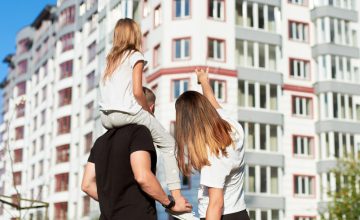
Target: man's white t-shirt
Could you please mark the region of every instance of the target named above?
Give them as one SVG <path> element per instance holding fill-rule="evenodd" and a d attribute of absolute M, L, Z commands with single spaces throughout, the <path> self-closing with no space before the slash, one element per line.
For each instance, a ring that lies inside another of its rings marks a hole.
<path fill-rule="evenodd" d="M 239 212 L 246 209 L 244 198 L 244 190 L 243 186 L 244 180 L 244 149 L 243 145 L 244 137 L 244 132 L 242 126 L 237 121 L 232 119 L 223 109 L 217 109 L 218 112 L 221 117 L 231 125 L 232 129 L 231 136 L 234 142 L 234 146 L 231 145 L 226 148 L 227 152 L 227 157 L 220 155 L 217 157 L 208 151 L 208 159 L 211 165 L 209 166 L 205 166 L 201 169 L 200 176 L 200 187 L 198 193 L 199 210 L 200 218 L 205 218 L 209 200 L 208 187 L 217 188 L 222 188 L 224 192 L 224 202 L 223 215 Z"/>
<path fill-rule="evenodd" d="M 147 62 L 144 57 L 140 52 L 136 51 L 131 51 L 129 56 L 126 57 L 121 64 L 117 67 L 112 75 L 107 79 L 103 83 L 102 76 L 100 80 L 100 92 L 101 96 L 100 109 L 103 110 L 115 110 L 120 111 L 134 115 L 140 111 L 142 107 L 138 103 L 135 98 L 133 94 L 133 86 L 132 77 L 133 69 L 136 63 L 140 61 L 144 61 L 144 67 Z"/>

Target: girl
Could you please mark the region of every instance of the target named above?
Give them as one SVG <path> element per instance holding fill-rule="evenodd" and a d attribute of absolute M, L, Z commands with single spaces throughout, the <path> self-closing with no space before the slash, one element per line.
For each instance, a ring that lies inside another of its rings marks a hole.
<path fill-rule="evenodd" d="M 195 70 L 198 80 L 202 87 L 204 95 L 194 91 L 189 91 L 182 94 L 177 100 L 175 105 L 176 111 L 175 136 L 178 144 L 177 149 L 177 155 L 178 163 L 182 172 L 186 175 L 190 175 L 193 168 L 200 172 L 200 187 L 198 192 L 199 212 L 201 219 L 212 220 L 249 220 L 245 205 L 243 185 L 244 179 L 244 149 L 243 145 L 244 135 L 243 129 L 239 123 L 231 118 L 221 107 L 215 98 L 208 79 L 208 70 Z"/>
<path fill-rule="evenodd" d="M 126 125 L 132 123 L 144 125 L 150 130 L 154 141 L 159 147 L 164 159 L 166 181 L 169 189 L 179 204 L 183 204 L 184 211 L 191 211 L 191 205 L 187 203 L 180 193 L 180 187 L 179 170 L 176 161 L 174 149 L 175 147 L 175 142 L 171 135 L 167 133 L 158 121 L 154 118 L 148 105 L 142 87 L 142 74 L 143 68 L 146 63 L 143 56 L 140 52 L 141 48 L 141 33 L 139 25 L 131 19 L 126 18 L 119 20 L 116 24 L 113 37 L 113 45 L 107 57 L 107 64 L 100 83 L 101 103 L 100 101 L 101 120 L 104 127 L 110 129 Z"/>

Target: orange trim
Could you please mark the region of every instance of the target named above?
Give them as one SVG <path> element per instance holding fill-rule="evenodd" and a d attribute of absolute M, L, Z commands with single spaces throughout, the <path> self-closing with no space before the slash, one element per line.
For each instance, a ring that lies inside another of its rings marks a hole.
<path fill-rule="evenodd" d="M 196 67 L 197 68 L 206 68 L 206 66 L 188 66 L 184 67 L 168 68 L 161 69 L 155 72 L 146 78 L 147 83 L 149 83 L 154 80 L 163 75 L 177 74 L 186 73 L 193 73 Z M 222 75 L 232 77 L 237 77 L 237 71 L 235 70 L 224 69 L 222 68 L 209 67 L 209 73 L 211 74 Z"/>
<path fill-rule="evenodd" d="M 283 87 L 284 90 L 299 92 L 309 93 L 314 94 L 314 88 L 312 87 L 296 86 L 297 85 L 284 84 Z"/>

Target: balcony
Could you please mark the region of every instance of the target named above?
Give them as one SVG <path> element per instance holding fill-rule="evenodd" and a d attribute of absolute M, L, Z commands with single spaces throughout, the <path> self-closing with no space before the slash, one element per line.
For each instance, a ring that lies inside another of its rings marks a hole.
<path fill-rule="evenodd" d="M 358 122 L 352 122 L 340 120 L 332 119 L 330 120 L 325 120 L 316 122 L 315 129 L 316 127 L 316 133 L 331 132 L 329 131 L 348 133 L 359 133 L 360 131 L 360 123 Z"/>
<path fill-rule="evenodd" d="M 360 56 L 359 49 L 360 48 L 342 45 L 339 45 L 331 43 L 324 43 L 322 44 L 318 44 L 312 47 L 312 56 L 315 58 L 321 55 L 326 55 L 330 54 L 333 55 L 344 56 L 348 57 L 357 58 Z"/>
<path fill-rule="evenodd" d="M 245 197 L 246 204 L 247 208 L 251 208 L 270 209 L 285 209 L 285 198 L 280 196 L 276 196 L 258 195 L 250 195 L 246 194 Z"/>
<path fill-rule="evenodd" d="M 310 12 L 311 16 L 311 19 L 314 20 L 318 18 L 325 17 L 330 17 L 342 19 L 351 21 L 356 22 L 358 21 L 358 12 L 354 10 L 339 8 L 340 7 L 326 6 L 319 6 L 321 7 L 316 7 Z"/>
<path fill-rule="evenodd" d="M 328 92 L 334 92 L 338 93 L 356 95 L 360 95 L 360 91 L 359 86 L 358 84 L 343 82 L 333 80 L 331 81 L 318 81 L 318 82 L 314 84 L 315 93 L 318 94 Z"/>
<path fill-rule="evenodd" d="M 239 26 L 236 26 L 236 30 L 235 31 L 236 35 L 236 39 L 239 39 L 253 41 L 258 42 L 275 45 L 281 45 L 282 39 L 281 35 L 278 34 L 274 32 L 267 32 L 260 29 L 255 29 L 247 28 Z"/>

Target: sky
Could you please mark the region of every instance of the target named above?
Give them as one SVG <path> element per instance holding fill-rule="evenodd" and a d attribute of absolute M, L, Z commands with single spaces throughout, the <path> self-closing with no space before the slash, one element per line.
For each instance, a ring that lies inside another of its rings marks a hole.
<path fill-rule="evenodd" d="M 2 82 L 5 77 L 7 73 L 7 64 L 3 63 L 2 61 L 7 54 L 14 53 L 15 49 L 16 35 L 19 30 L 28 25 L 32 23 L 39 14 L 46 4 L 51 4 L 56 5 L 56 0 L 7 0 L 1 2 L 0 13 L 0 31 L 1 29 L 0 38 L 0 82 Z M 0 99 L 0 103 L 2 107 L 2 94 Z"/>

